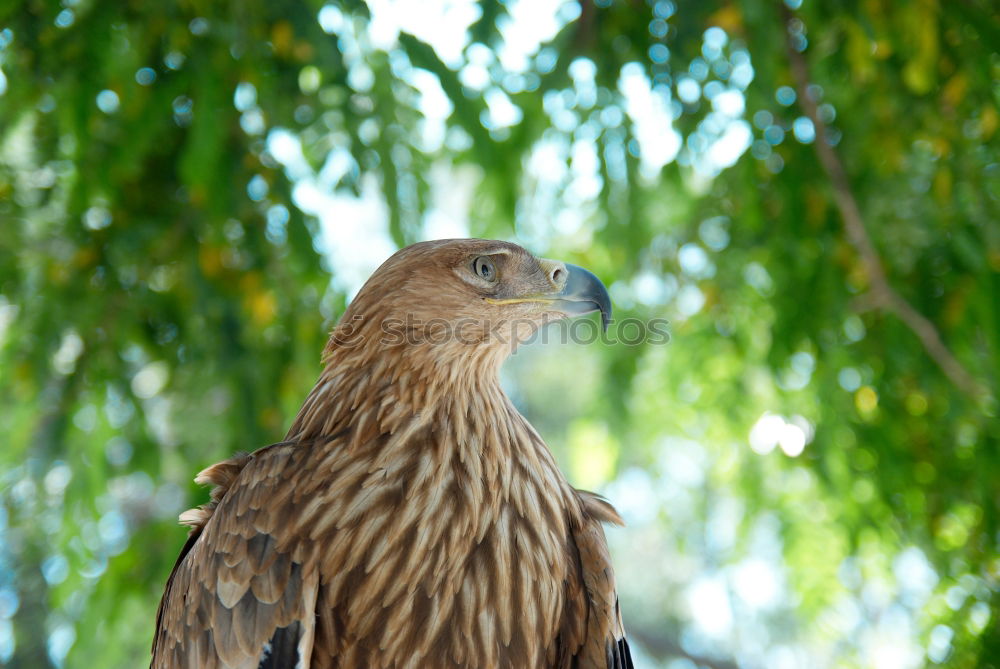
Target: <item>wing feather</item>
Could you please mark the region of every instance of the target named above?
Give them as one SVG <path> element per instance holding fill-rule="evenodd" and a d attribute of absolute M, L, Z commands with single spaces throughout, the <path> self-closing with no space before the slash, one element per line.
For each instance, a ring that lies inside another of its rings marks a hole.
<path fill-rule="evenodd" d="M 185 515 L 195 526 L 172 572 L 158 613 L 151 668 L 194 666 L 210 669 L 279 669 L 309 669 L 319 577 L 315 566 L 305 566 L 305 552 L 291 542 L 281 542 L 287 527 L 281 523 L 281 512 L 271 505 L 277 494 L 268 494 L 282 483 L 279 474 L 294 456 L 293 450 L 280 444 L 215 465 L 199 475 L 198 481 L 218 484 L 212 495 L 213 503 L 198 512 Z"/>
<path fill-rule="evenodd" d="M 569 550 L 576 563 L 578 583 L 567 583 L 567 601 L 560 641 L 560 651 L 573 658 L 566 664 L 576 667 L 611 669 L 634 669 L 631 655 L 625 635 L 611 560 L 606 539 L 601 522 L 623 524 L 621 518 L 609 503 L 593 493 L 576 491 L 583 510 L 581 526 L 572 529 Z"/>
<path fill-rule="evenodd" d="M 258 665 L 258 669 L 294 669 L 300 661 L 298 645 L 303 633 L 301 624 L 297 621 L 289 625 L 276 630 L 268 642 L 265 653 Z"/>

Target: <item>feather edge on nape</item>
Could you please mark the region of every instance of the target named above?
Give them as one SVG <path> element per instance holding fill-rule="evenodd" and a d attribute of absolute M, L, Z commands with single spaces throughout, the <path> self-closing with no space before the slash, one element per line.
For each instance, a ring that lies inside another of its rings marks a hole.
<path fill-rule="evenodd" d="M 178 519 L 180 524 L 188 526 L 191 534 L 199 533 L 211 518 L 217 505 L 225 496 L 244 468 L 253 457 L 251 454 L 241 453 L 213 465 L 201 471 L 194 479 L 197 484 L 215 486 L 210 492 L 211 501 L 198 507 L 187 510 L 180 514 Z"/>
<path fill-rule="evenodd" d="M 202 506 L 186 510 L 179 515 L 178 519 L 180 524 L 190 527 L 194 531 L 199 530 L 209 521 L 214 509 L 214 504 L 207 504 Z"/>

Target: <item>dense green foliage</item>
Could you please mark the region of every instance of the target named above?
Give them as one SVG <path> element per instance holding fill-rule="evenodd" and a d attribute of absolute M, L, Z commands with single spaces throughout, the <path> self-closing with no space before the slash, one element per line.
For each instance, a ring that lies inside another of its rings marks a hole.
<path fill-rule="evenodd" d="M 553 3 L 554 29 L 519 60 L 507 51 L 531 1 L 455 5 L 474 19 L 455 54 L 429 36 L 391 30 L 396 5 L 310 2 L 168 3 L 15 0 L 0 5 L 0 402 L 0 664 L 15 667 L 135 667 L 145 662 L 158 595 L 184 537 L 175 516 L 206 496 L 189 481 L 199 469 L 232 453 L 278 441 L 315 377 L 325 337 L 354 288 L 336 261 L 382 239 L 400 245 L 430 236 L 447 209 L 476 236 L 512 239 L 541 254 L 586 265 L 610 283 L 618 317 L 671 320 L 671 344 L 534 345 L 514 357 L 506 381 L 516 401 L 556 451 L 575 484 L 601 488 L 623 511 L 631 527 L 612 531 L 626 618 L 644 664 L 686 657 L 710 666 L 997 666 L 1000 650 L 1000 434 L 995 395 L 1000 349 L 1000 23 L 990 0 L 659 2 L 608 0 Z M 348 248 L 315 193 L 357 205 L 374 202 L 377 222 Z M 896 301 L 886 300 L 878 269 L 848 231 L 854 202 Z M 898 305 L 928 318 L 944 349 L 929 348 Z M 824 141 L 847 176 L 839 182 L 817 155 Z"/>

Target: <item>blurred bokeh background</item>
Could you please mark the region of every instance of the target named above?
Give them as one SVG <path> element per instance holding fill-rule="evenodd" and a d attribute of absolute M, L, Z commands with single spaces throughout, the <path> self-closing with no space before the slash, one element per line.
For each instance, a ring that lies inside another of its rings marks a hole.
<path fill-rule="evenodd" d="M 160 592 L 185 535 L 176 515 L 207 497 L 190 479 L 211 462 L 279 440 L 316 376 L 325 336 L 365 277 L 396 248 L 419 239 L 470 236 L 510 239 L 537 253 L 590 267 L 610 285 L 618 318 L 669 319 L 670 344 L 538 344 L 523 349 L 505 368 L 505 386 L 552 447 L 573 483 L 606 493 L 629 523 L 610 532 L 627 624 L 640 668 L 1000 667 L 1000 425 L 995 414 L 1000 335 L 1000 26 L 994 0 L 744 0 L 482 0 L 275 1 L 14 0 L 0 6 L 0 665 L 20 668 L 145 666 Z"/>

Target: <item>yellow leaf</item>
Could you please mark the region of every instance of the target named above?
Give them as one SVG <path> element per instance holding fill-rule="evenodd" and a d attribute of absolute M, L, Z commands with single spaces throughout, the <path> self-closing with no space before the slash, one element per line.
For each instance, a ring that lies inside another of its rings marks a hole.
<path fill-rule="evenodd" d="M 932 147 L 937 158 L 949 157 L 951 153 L 951 146 L 949 141 L 943 137 L 939 136 L 931 140 Z"/>
<path fill-rule="evenodd" d="M 878 409 L 878 396 L 875 390 L 870 386 L 865 385 L 858 389 L 855 394 L 855 403 L 856 407 L 861 414 L 866 417 L 870 417 Z"/>
<path fill-rule="evenodd" d="M 926 62 L 922 59 L 911 59 L 904 68 L 903 73 L 903 79 L 907 86 L 915 93 L 920 94 L 924 94 L 930 91 L 933 85 L 933 80 L 932 73 Z"/>
<path fill-rule="evenodd" d="M 945 103 L 951 107 L 956 107 L 964 99 L 965 93 L 968 87 L 968 77 L 960 71 L 950 78 L 943 88 L 942 93 L 942 97 Z"/>
<path fill-rule="evenodd" d="M 847 25 L 847 58 L 853 72 L 853 79 L 860 83 L 870 81 L 874 74 L 874 65 L 872 61 L 874 46 L 862 27 L 858 22 L 852 20 Z"/>
<path fill-rule="evenodd" d="M 910 34 L 910 50 L 912 54 L 903 71 L 903 79 L 907 86 L 917 94 L 926 94 L 936 85 L 936 70 L 939 59 L 938 20 L 936 3 L 932 0 L 923 0 L 908 6 L 908 10 L 903 14 L 904 18 L 903 22 Z"/>
<path fill-rule="evenodd" d="M 70 275 L 67 267 L 61 263 L 52 263 L 47 270 L 50 282 L 54 284 L 64 284 L 68 280 Z"/>
<path fill-rule="evenodd" d="M 907 410 L 912 416 L 921 416 L 926 413 L 928 406 L 928 400 L 925 394 L 918 391 L 913 391 L 907 395 L 904 403 Z"/>
<path fill-rule="evenodd" d="M 951 171 L 946 168 L 942 168 L 936 172 L 933 183 L 933 190 L 935 197 L 939 202 L 946 203 L 950 201 L 952 192 L 952 176 Z"/>
<path fill-rule="evenodd" d="M 274 24 L 271 31 L 271 42 L 273 46 L 275 54 L 279 56 L 286 56 L 290 53 L 294 36 L 293 29 L 290 23 L 285 19 Z"/>
<path fill-rule="evenodd" d="M 1000 117 L 995 106 L 991 105 L 987 105 L 983 110 L 981 115 L 980 122 L 981 135 L 984 140 L 990 139 L 996 130 L 1000 121 Z"/>
<path fill-rule="evenodd" d="M 987 256 L 989 264 L 991 269 L 996 272 L 1000 272 L 1000 250 L 991 250 Z"/>
<path fill-rule="evenodd" d="M 250 297 L 249 303 L 252 319 L 256 325 L 263 326 L 272 322 L 277 312 L 277 303 L 272 291 L 264 291 L 255 294 Z"/>
<path fill-rule="evenodd" d="M 721 28 L 731 35 L 743 33 L 743 18 L 741 9 L 737 3 L 730 3 L 713 13 L 708 19 L 708 23 L 717 26 Z"/>
<path fill-rule="evenodd" d="M 888 59 L 893 53 L 892 43 L 888 39 L 880 38 L 873 43 L 873 55 L 880 60 Z"/>
<path fill-rule="evenodd" d="M 300 62 L 309 62 L 313 60 L 314 54 L 314 50 L 313 45 L 306 41 L 300 40 L 295 43 L 294 50 L 294 57 Z"/>
<path fill-rule="evenodd" d="M 277 429 L 281 427 L 281 419 L 282 417 L 279 411 L 273 407 L 265 407 L 260 414 L 260 425 L 265 428 L 272 430 Z"/>
<path fill-rule="evenodd" d="M 88 246 L 89 247 L 83 247 L 77 250 L 73 259 L 73 264 L 79 268 L 86 268 L 92 266 L 97 258 L 96 252 L 93 248 Z"/>
<path fill-rule="evenodd" d="M 207 245 L 202 245 L 199 249 L 199 265 L 203 274 L 207 277 L 215 277 L 220 273 L 222 265 L 221 258 L 221 254 L 218 248 Z"/>
<path fill-rule="evenodd" d="M 815 229 L 821 228 L 825 222 L 828 202 L 829 199 L 815 189 L 810 188 L 805 192 L 806 215 L 806 219 L 810 226 Z"/>
<path fill-rule="evenodd" d="M 249 271 L 244 273 L 243 273 L 240 279 L 240 290 L 247 295 L 258 293 L 261 285 L 261 278 L 259 272 Z"/>
<path fill-rule="evenodd" d="M 969 275 L 961 279 L 956 287 L 946 298 L 941 314 L 941 320 L 945 326 L 953 327 L 960 323 L 965 315 L 969 296 L 976 288 L 976 283 Z"/>

